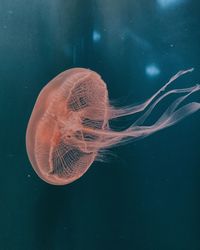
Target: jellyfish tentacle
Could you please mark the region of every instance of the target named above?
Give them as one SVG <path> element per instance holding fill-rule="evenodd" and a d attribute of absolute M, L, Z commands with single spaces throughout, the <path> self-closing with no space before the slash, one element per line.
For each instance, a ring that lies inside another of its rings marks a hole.
<path fill-rule="evenodd" d="M 124 135 L 134 137 L 134 139 L 138 139 L 137 138 L 141 139 L 150 135 L 161 130 L 166 128 L 175 124 L 181 120 L 194 113 L 200 110 L 200 103 L 196 102 L 192 102 L 183 106 L 174 112 L 169 116 L 168 115 L 168 113 L 165 113 L 163 117 L 165 116 L 167 117 L 168 116 L 168 118 L 164 119 L 160 119 L 154 124 L 150 126 L 139 126 L 134 128 L 133 127 L 131 131 L 129 128 Z M 129 142 L 131 139 L 132 138 L 129 138 Z M 122 142 L 123 144 L 123 140 L 122 138 Z"/>
<path fill-rule="evenodd" d="M 123 131 L 113 131 L 110 129 L 106 130 L 102 130 L 92 131 L 97 135 L 101 137 L 99 138 L 104 138 L 98 142 L 88 142 L 88 144 L 97 150 L 101 148 L 109 147 L 115 144 L 116 145 L 123 144 L 131 140 L 134 140 L 145 137 L 155 132 L 170 126 L 174 124 L 200 109 L 200 104 L 195 102 L 187 104 L 178 109 L 177 109 L 180 104 L 188 97 L 195 92 L 200 90 L 200 84 L 189 88 L 180 89 L 176 89 L 169 91 L 156 100 L 142 116 L 134 123 L 130 127 Z M 153 125 L 149 126 L 144 126 L 143 124 L 150 115 L 155 106 L 168 95 L 173 93 L 178 94 L 182 93 L 186 93 L 186 94 L 178 98 L 171 104 L 157 121 Z M 87 129 L 90 130 L 92 129 Z"/>
<path fill-rule="evenodd" d="M 170 126 L 176 123 L 193 113 L 195 113 L 195 112 L 200 110 L 200 103 L 196 102 L 192 102 L 190 103 L 186 105 L 185 105 L 177 110 L 178 111 L 173 112 L 171 116 L 169 117 L 168 121 L 168 125 Z"/>
<path fill-rule="evenodd" d="M 135 137 L 143 138 L 153 133 L 173 125 L 190 115 L 200 110 L 200 103 L 196 102 L 194 102 L 187 104 L 183 106 L 178 109 L 176 108 L 192 93 L 188 93 L 187 95 L 180 97 L 171 104 L 163 114 L 153 125 L 149 126 L 140 126 L 132 127 L 132 126 L 127 129 L 127 132 L 131 135 Z M 200 89 L 198 87 L 196 91 Z"/>
<path fill-rule="evenodd" d="M 191 88 L 176 89 L 169 91 L 164 94 L 157 99 L 142 116 L 135 121 L 132 126 L 137 126 L 143 124 L 150 115 L 154 108 L 166 97 L 171 94 L 187 93 L 189 94 L 182 96 L 184 97 L 178 98 L 176 101 L 175 99 L 174 106 L 175 104 L 177 108 L 179 104 L 190 95 L 195 92 L 199 90 L 200 89 L 199 85 L 195 85 L 197 86 L 189 87 Z"/>
<path fill-rule="evenodd" d="M 194 113 L 200 110 L 200 103 L 196 102 L 192 102 L 192 103 L 187 104 L 180 108 L 174 112 L 169 116 L 168 115 L 168 113 L 164 113 L 163 117 L 168 116 L 168 118 L 163 119 L 159 119 L 154 125 L 148 126 L 137 126 L 130 129 L 130 128 L 126 130 L 121 132 L 111 131 L 99 131 L 104 138 L 105 139 L 98 143 L 90 142 L 89 143 L 94 149 L 99 150 L 102 148 L 108 148 L 110 147 L 122 145 L 129 142 L 133 140 L 141 139 L 161 130 L 175 124 L 181 120 Z"/>
<path fill-rule="evenodd" d="M 169 118 L 174 112 L 183 101 L 193 93 L 199 90 L 200 90 L 200 89 L 197 85 L 196 89 L 195 87 L 194 90 L 185 95 L 181 97 L 180 97 L 173 102 L 168 108 L 165 112 L 159 119 L 157 122 L 158 123 L 163 120 L 165 119 L 169 119 Z M 188 105 L 189 104 L 183 106 L 183 107 Z M 177 110 L 178 111 L 180 108 Z"/>
<path fill-rule="evenodd" d="M 170 79 L 166 84 L 162 87 L 150 98 L 143 103 L 140 104 L 133 107 L 128 107 L 117 109 L 111 110 L 111 119 L 118 118 L 124 116 L 135 114 L 139 112 L 144 111 L 152 102 L 157 97 L 158 97 L 161 92 L 165 91 L 166 88 L 177 79 L 181 76 L 188 73 L 192 72 L 195 69 L 193 68 L 189 68 L 191 69 L 183 70 L 182 70 L 178 72 L 173 76 Z"/>

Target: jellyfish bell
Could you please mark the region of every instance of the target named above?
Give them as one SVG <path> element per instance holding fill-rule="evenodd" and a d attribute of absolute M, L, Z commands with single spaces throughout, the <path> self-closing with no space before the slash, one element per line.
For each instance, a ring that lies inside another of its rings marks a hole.
<path fill-rule="evenodd" d="M 28 124 L 26 136 L 26 143 L 27 151 L 31 164 L 38 175 L 44 180 L 52 184 L 61 185 L 69 183 L 80 177 L 87 170 L 94 160 L 98 152 L 97 147 L 86 143 L 97 140 L 97 136 L 93 132 L 97 129 L 105 129 L 107 118 L 107 107 L 108 95 L 105 83 L 103 82 L 98 74 L 88 69 L 75 68 L 66 71 L 60 74 L 47 84 L 40 93 L 37 99 Z"/>
<path fill-rule="evenodd" d="M 181 105 L 184 100 L 190 95 L 200 89 L 199 85 L 188 88 L 166 90 L 176 79 L 182 75 L 192 71 L 192 69 L 179 72 L 174 76 L 160 89 L 151 97 L 141 104 L 118 108 L 111 105 L 109 101 L 107 88 L 105 83 L 97 73 L 91 70 L 82 68 L 75 68 L 67 70 L 60 74 L 48 83 L 41 91 L 37 99 L 28 124 L 26 135 L 26 146 L 28 155 L 31 163 L 38 176 L 48 183 L 56 185 L 64 185 L 72 182 L 81 177 L 98 157 L 102 150 L 138 139 L 145 137 L 155 132 L 170 126 L 176 123 L 182 119 L 200 109 L 200 104 L 196 102 Z M 146 120 L 157 105 L 166 97 L 173 94 L 179 94 L 179 97 L 175 99 L 157 121 L 153 124 L 149 126 L 145 125 Z M 142 115 L 130 126 L 122 131 L 114 131 L 109 125 L 110 120 L 129 115 L 133 115 L 142 111 Z"/>

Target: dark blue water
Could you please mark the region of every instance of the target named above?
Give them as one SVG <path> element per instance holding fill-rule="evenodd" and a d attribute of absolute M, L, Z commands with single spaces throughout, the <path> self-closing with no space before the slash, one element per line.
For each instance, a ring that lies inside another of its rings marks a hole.
<path fill-rule="evenodd" d="M 196 113 L 175 126 L 159 132 L 143 140 L 111 150 L 115 156 L 108 156 L 108 163 L 94 163 L 87 173 L 79 180 L 67 186 L 57 187 L 44 183 L 34 172 L 27 158 L 25 147 L 25 135 L 27 123 L 37 96 L 42 87 L 58 73 L 72 67 L 81 67 L 90 68 L 98 72 L 107 84 L 111 100 L 117 100 L 117 105 L 137 103 L 149 97 L 179 70 L 194 67 L 195 71 L 183 77 L 176 82 L 176 87 L 187 87 L 200 82 L 200 17 L 199 13 L 200 5 L 199 0 L 83 0 L 36 0 L 32 1 L 18 0 L 0 0 L 0 76 L 1 80 L 0 101 L 1 128 L 0 133 L 1 142 L 0 147 L 1 166 L 0 185 L 0 250 L 7 250 L 119 250 L 200 250 L 200 113 Z M 118 125 L 123 126 L 132 122 L 135 117 L 129 117 Z M 189 100 L 199 101 L 199 94 L 191 96 Z"/>

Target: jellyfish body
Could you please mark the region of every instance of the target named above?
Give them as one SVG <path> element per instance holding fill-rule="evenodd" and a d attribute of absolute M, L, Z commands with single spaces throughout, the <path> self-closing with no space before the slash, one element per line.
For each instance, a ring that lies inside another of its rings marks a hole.
<path fill-rule="evenodd" d="M 166 90 L 172 82 L 180 76 L 193 70 L 180 71 L 174 76 L 159 90 L 150 98 L 142 104 L 120 108 L 116 108 L 110 105 L 107 88 L 105 83 L 97 73 L 88 69 L 80 68 L 75 68 L 63 72 L 56 77 L 43 88 L 38 97 L 29 121 L 26 134 L 26 142 L 27 152 L 31 163 L 38 176 L 48 183 L 58 185 L 64 185 L 72 182 L 81 177 L 98 157 L 102 150 L 121 144 L 142 138 L 176 123 L 182 119 L 200 109 L 200 104 L 196 102 L 181 105 L 184 100 L 190 95 L 200 89 L 199 85 L 194 86 L 189 88 Z M 181 96 L 175 99 L 157 121 L 153 124 L 149 126 L 145 126 L 145 122 L 153 110 L 166 96 L 177 93 Z M 109 123 L 110 120 L 128 115 L 132 115 L 139 112 L 144 113 L 129 127 L 122 131 L 116 131 L 110 128 Z"/>

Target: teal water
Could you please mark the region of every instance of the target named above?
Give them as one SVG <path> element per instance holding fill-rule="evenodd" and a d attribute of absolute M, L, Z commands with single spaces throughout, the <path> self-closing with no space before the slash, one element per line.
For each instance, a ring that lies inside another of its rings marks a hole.
<path fill-rule="evenodd" d="M 106 163 L 95 163 L 83 177 L 70 185 L 59 187 L 47 184 L 37 177 L 30 164 L 25 149 L 25 135 L 27 123 L 37 96 L 42 87 L 57 74 L 69 68 L 76 67 L 90 68 L 98 72 L 107 84 L 111 100 L 116 100 L 117 105 L 137 103 L 149 97 L 179 70 L 194 67 L 194 72 L 181 78 L 175 83 L 177 87 L 186 87 L 198 83 L 200 79 L 200 63 L 199 59 L 200 49 L 200 19 L 199 12 L 200 4 L 198 0 L 139 0 L 96 0 L 92 1 L 86 0 L 36 0 L 32 1 L 18 0 L 0 0 L 0 76 L 1 80 L 0 103 L 1 125 L 0 136 L 1 140 L 0 149 L 1 162 L 0 189 L 0 250 L 7 250 L 119 250 L 200 250 L 200 131 L 200 113 L 196 113 L 175 126 L 159 132 L 145 139 L 111 150 L 113 156 L 109 156 Z M 136 117 L 131 117 L 119 122 L 119 126 L 129 125 Z M 189 98 L 199 102 L 199 93 Z"/>

